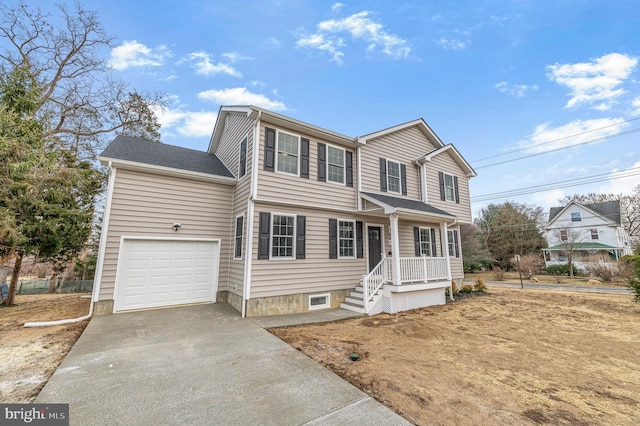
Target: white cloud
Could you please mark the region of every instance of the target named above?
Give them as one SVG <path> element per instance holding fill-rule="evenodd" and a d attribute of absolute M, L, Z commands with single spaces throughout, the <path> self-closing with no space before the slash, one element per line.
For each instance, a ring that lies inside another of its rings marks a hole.
<path fill-rule="evenodd" d="M 115 69 L 121 71 L 131 67 L 155 66 L 155 67 L 163 65 L 165 59 L 173 55 L 165 46 L 161 46 L 155 49 L 149 47 L 134 40 L 127 41 L 116 47 L 111 50 L 111 58 L 109 62 L 110 66 Z"/>
<path fill-rule="evenodd" d="M 503 81 L 495 85 L 494 84 L 494 88 L 498 89 L 499 91 L 513 96 L 520 97 L 524 97 L 528 91 L 533 91 L 538 90 L 538 85 L 533 85 L 531 86 L 525 85 L 509 84 Z"/>
<path fill-rule="evenodd" d="M 550 191 L 538 192 L 532 194 L 532 198 L 534 202 L 534 204 L 542 207 L 546 210 L 552 207 L 558 206 L 558 200 L 563 199 L 567 193 L 562 189 L 548 190 Z"/>
<path fill-rule="evenodd" d="M 531 136 L 518 144 L 522 148 L 528 148 L 528 152 L 536 153 L 548 151 L 592 141 L 617 134 L 628 125 L 623 118 L 602 118 L 604 119 L 581 120 L 576 120 L 555 128 L 549 127 L 549 123 L 538 125 Z"/>
<path fill-rule="evenodd" d="M 558 64 L 547 66 L 548 76 L 552 81 L 567 87 L 571 90 L 571 98 L 564 107 L 569 108 L 582 104 L 590 105 L 594 109 L 604 111 L 612 107 L 616 99 L 626 92 L 620 86 L 629 76 L 638 63 L 639 59 L 618 53 L 612 53 L 600 57 L 591 62 L 570 64 Z"/>
<path fill-rule="evenodd" d="M 332 11 L 335 12 L 339 12 L 344 6 L 344 4 L 342 3 L 334 3 L 331 7 Z"/>
<path fill-rule="evenodd" d="M 602 193 L 609 193 L 620 194 L 618 193 L 628 194 L 632 192 L 633 188 L 640 184 L 640 174 L 637 170 L 633 170 L 626 172 L 616 169 L 612 171 L 606 184 L 602 185 L 597 192 Z M 640 162 L 635 162 L 629 169 L 640 169 Z"/>
<path fill-rule="evenodd" d="M 636 116 L 640 116 L 640 97 L 636 97 L 638 98 L 633 99 L 632 104 L 633 110 L 631 113 L 631 115 Z"/>
<path fill-rule="evenodd" d="M 330 55 L 332 61 L 341 64 L 344 54 L 341 50 L 346 44 L 338 34 L 345 34 L 356 40 L 364 41 L 367 45 L 367 52 L 378 52 L 395 59 L 402 59 L 407 57 L 411 51 L 407 41 L 398 36 L 385 31 L 382 24 L 373 21 L 369 16 L 369 12 L 363 11 L 341 19 L 334 19 L 320 22 L 317 26 L 317 33 L 303 36 L 296 42 L 296 46 L 317 49 Z"/>
<path fill-rule="evenodd" d="M 161 133 L 164 138 L 168 136 L 175 136 L 174 131 L 183 136 L 190 137 L 203 137 L 211 135 L 214 127 L 217 116 L 217 112 L 213 111 L 201 111 L 197 112 L 185 110 L 175 98 L 174 103 L 179 104 L 173 108 L 163 108 L 155 107 L 153 111 L 161 125 Z"/>
<path fill-rule="evenodd" d="M 270 99 L 264 95 L 250 92 L 245 87 L 238 87 L 219 90 L 208 90 L 197 94 L 198 98 L 215 102 L 221 105 L 252 105 L 275 111 L 286 111 L 287 109 L 284 103 Z"/>
<path fill-rule="evenodd" d="M 232 63 L 236 63 L 247 60 L 251 60 L 254 58 L 247 56 L 241 55 L 240 53 L 236 52 L 226 52 L 221 55 L 221 56 L 226 58 Z"/>
<path fill-rule="evenodd" d="M 209 53 L 202 51 L 190 53 L 188 59 L 192 62 L 197 74 L 205 75 L 218 74 L 224 74 L 236 77 L 242 77 L 242 74 L 230 65 L 228 64 L 219 62 L 215 65 L 212 61 Z"/>
<path fill-rule="evenodd" d="M 463 41 L 455 39 L 449 39 L 441 38 L 438 42 L 439 45 L 446 49 L 455 50 L 460 50 L 464 49 L 468 46 L 469 42 L 467 41 Z"/>

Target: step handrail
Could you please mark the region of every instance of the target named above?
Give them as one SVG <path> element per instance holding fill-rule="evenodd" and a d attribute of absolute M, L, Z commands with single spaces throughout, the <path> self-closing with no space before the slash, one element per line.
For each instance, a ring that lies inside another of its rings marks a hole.
<path fill-rule="evenodd" d="M 368 274 L 363 277 L 363 291 L 364 313 L 369 314 L 369 304 L 370 302 L 384 284 L 387 278 L 388 266 L 387 258 L 383 256 L 380 262 Z"/>

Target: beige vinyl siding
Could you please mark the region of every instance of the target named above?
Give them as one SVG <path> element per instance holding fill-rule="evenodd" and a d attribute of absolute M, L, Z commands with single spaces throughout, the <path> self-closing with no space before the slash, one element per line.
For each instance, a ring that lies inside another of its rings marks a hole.
<path fill-rule="evenodd" d="M 305 293 L 313 293 L 331 290 L 350 289 L 358 285 L 361 277 L 367 273 L 367 261 L 366 242 L 364 246 L 364 257 L 351 259 L 329 259 L 329 219 L 337 219 L 360 220 L 366 225 L 366 218 L 359 218 L 354 215 L 339 214 L 315 209 L 297 209 L 278 207 L 256 203 L 255 207 L 251 294 L 249 298 L 255 298 Z M 257 260 L 259 229 L 259 212 L 302 215 L 306 217 L 306 259 L 284 260 L 279 259 Z M 367 227 L 363 226 L 365 233 Z"/>
<path fill-rule="evenodd" d="M 239 158 L 241 141 L 247 136 L 253 135 L 255 120 L 249 119 L 245 113 L 229 113 L 226 120 L 226 124 L 219 143 L 215 153 L 230 171 L 237 177 L 239 176 Z M 247 177 L 251 169 L 249 155 L 247 161 Z"/>
<path fill-rule="evenodd" d="M 232 186 L 152 173 L 117 168 L 113 192 L 99 298 L 99 300 L 112 300 L 113 296 L 117 262 L 121 236 L 137 236 L 179 238 L 212 238 L 221 239 L 220 265 L 218 291 L 227 290 L 228 260 L 231 253 L 229 224 L 232 223 L 230 200 L 232 196 Z M 172 228 L 173 223 L 180 223 L 183 227 L 176 233 Z"/>
<path fill-rule="evenodd" d="M 470 195 L 469 190 L 469 180 L 466 176 L 463 170 L 447 151 L 434 157 L 431 162 L 426 163 L 427 192 L 428 196 L 428 204 L 445 211 L 456 216 L 459 222 L 471 223 Z M 459 204 L 454 201 L 444 201 L 440 200 L 439 172 L 441 172 L 458 177 L 459 198 L 460 202 Z"/>
<path fill-rule="evenodd" d="M 345 210 L 355 210 L 357 203 L 356 197 L 357 191 L 357 158 L 355 150 L 345 149 L 353 153 L 353 187 L 335 183 L 318 181 L 317 176 L 317 152 L 317 142 L 331 145 L 325 141 L 294 132 L 290 133 L 310 140 L 309 179 L 305 178 L 264 170 L 264 154 L 265 126 L 286 132 L 288 130 L 265 124 L 261 128 L 260 144 L 258 152 L 259 161 L 258 166 L 258 199 L 283 202 L 300 203 L 307 205 Z"/>
<path fill-rule="evenodd" d="M 367 192 L 374 192 L 381 193 L 380 186 L 380 176 L 379 157 L 405 164 L 407 173 L 407 198 L 421 200 L 420 178 L 419 169 L 413 162 L 416 158 L 436 149 L 435 145 L 416 127 L 410 127 L 367 142 L 361 149 L 362 165 L 362 191 Z M 401 196 L 401 194 L 391 192 L 387 194 L 394 196 Z"/>

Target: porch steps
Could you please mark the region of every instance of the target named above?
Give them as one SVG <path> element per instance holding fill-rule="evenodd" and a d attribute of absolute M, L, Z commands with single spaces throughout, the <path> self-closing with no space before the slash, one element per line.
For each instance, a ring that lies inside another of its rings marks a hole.
<path fill-rule="evenodd" d="M 353 291 L 350 292 L 350 295 L 345 298 L 345 301 L 340 304 L 340 308 L 344 309 L 359 313 L 365 313 L 364 303 L 364 299 L 362 283 L 355 287 Z M 373 301 L 375 302 L 378 298 L 382 296 L 382 290 L 381 288 L 374 297 Z"/>

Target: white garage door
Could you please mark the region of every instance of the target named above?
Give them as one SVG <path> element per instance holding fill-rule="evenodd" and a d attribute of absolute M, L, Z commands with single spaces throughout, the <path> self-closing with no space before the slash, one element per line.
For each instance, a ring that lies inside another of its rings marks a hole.
<path fill-rule="evenodd" d="M 150 240 L 129 240 L 125 239 L 121 249 L 116 280 L 115 301 L 115 311 L 119 311 L 203 302 L 214 302 L 216 296 L 219 258 L 219 241 Z"/>

